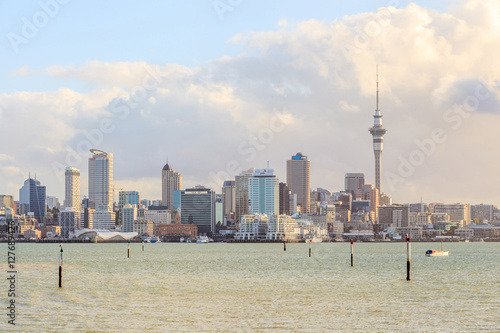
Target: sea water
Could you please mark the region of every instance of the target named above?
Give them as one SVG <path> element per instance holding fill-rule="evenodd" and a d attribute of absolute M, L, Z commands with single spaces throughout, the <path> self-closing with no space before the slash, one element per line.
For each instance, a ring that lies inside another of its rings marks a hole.
<path fill-rule="evenodd" d="M 58 288 L 59 244 L 18 243 L 16 250 L 16 326 L 8 325 L 7 308 L 8 303 L 7 258 L 4 264 L 3 318 L 0 323 L 0 331 L 25 332 L 232 332 L 265 331 L 270 332 L 399 331 L 414 332 L 500 331 L 500 243 L 445 243 L 444 250 L 451 251 L 448 257 L 424 257 L 427 249 L 440 249 L 440 243 L 412 243 L 411 281 L 406 281 L 406 243 L 354 243 L 354 267 L 350 263 L 350 243 L 314 243 L 309 258 L 309 243 L 288 244 L 285 252 L 282 244 L 231 244 L 219 243 L 201 244 L 165 243 L 145 244 L 145 252 L 140 243 L 130 244 L 130 258 L 127 258 L 127 244 L 63 244 L 63 288 Z M 0 246 L 7 255 L 7 243 Z"/>

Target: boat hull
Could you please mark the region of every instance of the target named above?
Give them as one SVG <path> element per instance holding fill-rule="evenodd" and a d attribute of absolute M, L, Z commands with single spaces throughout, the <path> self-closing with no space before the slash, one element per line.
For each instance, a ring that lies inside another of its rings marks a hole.
<path fill-rule="evenodd" d="M 429 250 L 426 252 L 426 256 L 431 257 L 442 257 L 447 256 L 449 255 L 449 251 L 441 251 L 433 250 Z"/>

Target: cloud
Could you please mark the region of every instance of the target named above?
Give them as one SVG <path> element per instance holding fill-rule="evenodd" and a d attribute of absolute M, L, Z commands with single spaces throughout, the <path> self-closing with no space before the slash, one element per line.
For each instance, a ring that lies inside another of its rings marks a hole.
<path fill-rule="evenodd" d="M 398 202 L 419 201 L 421 196 L 428 201 L 461 201 L 498 203 L 500 198 L 494 189 L 499 187 L 500 182 L 469 156 L 488 156 L 492 165 L 500 162 L 494 154 L 499 137 L 498 99 L 500 72 L 497 63 L 500 15 L 497 1 L 469 1 L 442 14 L 413 4 L 403 8 L 380 8 L 376 13 L 363 13 L 332 22 L 310 20 L 295 24 L 280 22 L 278 30 L 238 34 L 231 41 L 242 47 L 240 57 L 214 59 L 194 69 L 174 64 L 157 65 L 140 62 L 131 63 L 90 61 L 82 66 L 54 66 L 44 69 L 42 73 L 61 80 L 76 79 L 92 87 L 89 92 L 82 93 L 63 88 L 53 92 L 22 92 L 0 95 L 1 131 L 14 139 L 5 150 L 22 172 L 36 168 L 49 193 L 62 197 L 64 185 L 56 175 L 53 163 L 74 165 L 82 170 L 82 194 L 86 193 L 87 147 L 92 146 L 114 153 L 115 181 L 142 192 L 143 198 L 156 199 L 161 197 L 160 172 L 167 157 L 173 168 L 182 173 L 184 186 L 218 183 L 234 174 L 234 170 L 263 167 L 270 161 L 281 181 L 286 181 L 285 161 L 299 150 L 311 158 L 311 186 L 325 188 L 335 191 L 343 189 L 343 177 L 346 172 L 364 172 L 368 182 L 374 182 L 372 140 L 368 131 L 376 105 L 376 66 L 379 65 L 380 106 L 387 131 L 383 155 L 383 171 L 397 175 L 402 179 L 390 187 L 386 176 L 381 187 Z M 477 83 L 488 97 L 480 100 L 476 111 L 465 115 L 449 113 L 468 96 L 476 93 Z M 409 175 L 401 175 L 401 164 L 417 156 L 425 156 Z M 427 149 L 422 149 L 422 142 L 428 143 L 436 129 L 440 129 L 446 139 Z M 20 68 L 18 75 L 40 75 Z M 13 178 L 1 175 L 1 187 Z M 14 177 L 20 188 L 24 179 L 19 175 Z M 102 130 L 103 123 L 108 124 L 106 132 Z"/>

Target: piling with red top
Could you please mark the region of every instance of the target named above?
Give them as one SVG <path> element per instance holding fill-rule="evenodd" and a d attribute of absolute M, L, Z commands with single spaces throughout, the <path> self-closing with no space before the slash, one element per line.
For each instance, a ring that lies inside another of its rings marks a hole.
<path fill-rule="evenodd" d="M 128 243 L 128 258 L 130 258 L 130 240 Z"/>
<path fill-rule="evenodd" d="M 353 242 L 351 239 L 351 266 L 353 266 Z"/>
<path fill-rule="evenodd" d="M 309 257 L 311 257 L 312 251 L 311 246 L 312 240 L 310 240 L 309 253 Z"/>
<path fill-rule="evenodd" d="M 284 233 L 283 237 L 284 251 L 286 251 L 286 236 Z"/>

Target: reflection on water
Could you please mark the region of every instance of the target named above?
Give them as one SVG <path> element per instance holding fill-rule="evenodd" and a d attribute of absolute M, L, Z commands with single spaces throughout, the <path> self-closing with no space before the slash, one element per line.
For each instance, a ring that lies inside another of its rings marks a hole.
<path fill-rule="evenodd" d="M 426 250 L 437 246 L 429 243 L 412 243 L 412 281 L 406 281 L 406 243 L 379 244 L 357 243 L 354 250 L 354 267 L 350 267 L 350 243 L 313 243 L 312 258 L 308 257 L 308 244 L 288 244 L 286 253 L 281 244 L 146 244 L 146 251 L 141 252 L 141 244 L 131 244 L 131 258 L 127 260 L 127 244 L 64 244 L 64 269 L 63 288 L 58 288 L 58 244 L 18 244 L 17 252 L 18 286 L 18 307 L 16 331 L 27 332 L 60 331 L 155 331 L 159 332 L 198 331 L 311 331 L 463 331 L 498 330 L 500 319 L 500 243 L 451 243 L 445 245 L 450 257 L 430 258 L 424 256 Z M 9 329 L 5 317 L 0 324 L 0 330 Z"/>

